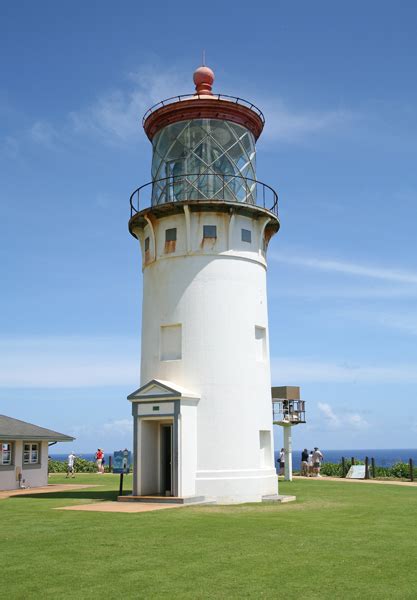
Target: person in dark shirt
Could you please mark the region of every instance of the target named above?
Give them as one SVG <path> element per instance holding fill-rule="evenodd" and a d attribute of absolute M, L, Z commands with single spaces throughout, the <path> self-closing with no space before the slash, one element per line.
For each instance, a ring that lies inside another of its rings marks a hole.
<path fill-rule="evenodd" d="M 307 477 L 308 475 L 308 461 L 309 453 L 307 449 L 304 449 L 301 454 L 301 475 Z"/>

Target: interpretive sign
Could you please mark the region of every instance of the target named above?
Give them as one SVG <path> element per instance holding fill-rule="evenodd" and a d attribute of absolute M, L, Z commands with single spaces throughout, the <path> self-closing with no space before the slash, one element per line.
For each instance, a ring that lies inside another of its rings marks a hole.
<path fill-rule="evenodd" d="M 131 460 L 131 452 L 126 449 L 125 450 L 115 451 L 113 455 L 113 473 L 121 473 L 125 474 L 129 473 Z"/>
<path fill-rule="evenodd" d="M 365 465 L 352 465 L 349 470 L 346 476 L 346 478 L 357 479 L 365 479 L 366 474 L 366 470 Z"/>

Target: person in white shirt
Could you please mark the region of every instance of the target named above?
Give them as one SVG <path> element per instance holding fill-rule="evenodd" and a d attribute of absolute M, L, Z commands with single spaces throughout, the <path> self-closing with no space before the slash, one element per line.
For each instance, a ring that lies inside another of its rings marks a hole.
<path fill-rule="evenodd" d="M 323 461 L 324 457 L 318 447 L 315 447 L 314 450 L 312 458 L 313 464 L 313 470 L 316 477 L 321 477 L 320 472 L 321 462 Z"/>
<path fill-rule="evenodd" d="M 307 462 L 308 468 L 308 475 L 309 477 L 313 475 L 313 451 L 310 451 Z"/>
<path fill-rule="evenodd" d="M 67 466 L 67 473 L 66 478 L 70 477 L 70 476 L 74 478 L 75 476 L 75 461 L 76 457 L 74 453 L 72 452 L 68 455 Z"/>

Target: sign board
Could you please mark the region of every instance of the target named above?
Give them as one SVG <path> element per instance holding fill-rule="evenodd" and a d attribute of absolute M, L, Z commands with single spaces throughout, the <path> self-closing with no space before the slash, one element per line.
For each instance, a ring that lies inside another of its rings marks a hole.
<path fill-rule="evenodd" d="M 346 476 L 346 478 L 355 479 L 365 479 L 365 465 L 354 465 L 352 466 L 351 466 Z"/>
<path fill-rule="evenodd" d="M 113 455 L 113 473 L 122 473 L 126 474 L 129 473 L 131 461 L 131 452 L 126 449 L 125 450 L 115 451 Z"/>

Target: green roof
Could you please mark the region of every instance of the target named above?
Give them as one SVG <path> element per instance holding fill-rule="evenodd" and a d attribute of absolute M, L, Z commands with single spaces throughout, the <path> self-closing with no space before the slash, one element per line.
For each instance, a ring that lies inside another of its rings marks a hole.
<path fill-rule="evenodd" d="M 20 439 L 29 440 L 64 441 L 72 441 L 76 438 L 64 434 L 29 423 L 3 415 L 0 415 L 0 440 L 16 440 Z"/>

